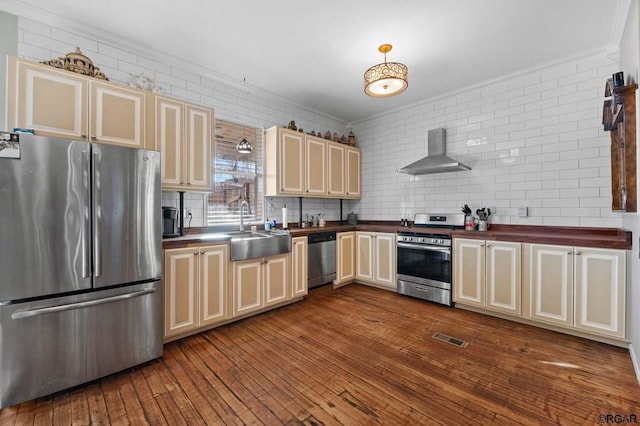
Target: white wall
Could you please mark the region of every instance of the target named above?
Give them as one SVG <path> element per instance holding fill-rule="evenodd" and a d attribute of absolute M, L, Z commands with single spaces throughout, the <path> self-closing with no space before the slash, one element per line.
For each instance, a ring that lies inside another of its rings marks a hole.
<path fill-rule="evenodd" d="M 618 68 L 618 64 L 601 54 L 551 65 L 475 87 L 461 88 L 458 92 L 358 123 L 353 126 L 362 150 L 362 169 L 363 197 L 358 207 L 361 217 L 379 220 L 398 220 L 402 214 L 421 212 L 459 212 L 463 204 L 468 203 L 472 208 L 489 207 L 496 213 L 492 219 L 494 223 L 579 226 L 619 227 L 623 224 L 621 214 L 611 212 L 609 134 L 603 131 L 601 123 L 605 81 Z M 443 126 L 447 132 L 447 154 L 470 166 L 472 171 L 418 176 L 399 174 L 395 171 L 425 155 L 427 130 Z M 529 206 L 529 217 L 519 218 L 516 209 Z"/>
<path fill-rule="evenodd" d="M 623 219 L 623 226 L 633 232 L 633 247 L 629 258 L 630 262 L 629 268 L 631 276 L 629 292 L 629 306 L 636 307 L 630 311 L 629 329 L 632 344 L 630 350 L 637 376 L 640 383 L 640 308 L 640 266 L 638 236 L 640 232 L 640 215 L 636 214 L 624 214 Z M 631 8 L 621 42 L 620 61 L 620 68 L 625 74 L 626 83 L 637 83 L 639 79 L 640 54 L 639 50 L 639 13 L 637 0 L 633 0 L 631 4 Z M 636 141 L 640 143 L 640 114 L 637 114 L 638 122 L 636 127 L 637 133 Z M 636 111 L 640 102 L 636 95 Z M 637 165 L 640 165 L 640 155 L 637 159 Z"/>

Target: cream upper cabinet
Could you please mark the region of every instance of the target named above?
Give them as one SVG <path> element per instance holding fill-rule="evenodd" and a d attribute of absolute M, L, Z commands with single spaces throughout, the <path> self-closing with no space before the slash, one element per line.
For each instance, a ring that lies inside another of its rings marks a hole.
<path fill-rule="evenodd" d="M 11 58 L 8 62 L 7 126 L 35 129 L 36 134 L 73 139 L 77 139 L 137 148 L 145 148 L 146 134 L 146 111 L 145 92 L 36 63 Z"/>
<path fill-rule="evenodd" d="M 265 131 L 265 196 L 288 195 L 295 195 L 300 196 L 305 195 L 304 188 L 305 182 L 305 134 L 283 128 L 273 127 Z"/>
<path fill-rule="evenodd" d="M 155 127 L 155 145 L 160 150 L 162 161 L 161 172 L 163 189 L 210 190 L 211 184 L 211 129 L 213 117 L 213 113 L 211 109 L 188 104 L 174 99 L 157 96 L 154 99 Z"/>
<path fill-rule="evenodd" d="M 146 116 L 145 93 L 138 90 L 95 81 L 90 81 L 90 140 L 117 145 L 135 148 L 145 148 L 146 129 L 145 124 Z"/>
<path fill-rule="evenodd" d="M 347 283 L 354 280 L 356 275 L 355 268 L 355 258 L 356 236 L 354 231 L 337 233 L 336 255 L 337 263 L 337 274 L 335 284 L 338 285 Z"/>
<path fill-rule="evenodd" d="M 573 326 L 573 247 L 552 245 L 530 244 L 530 283 L 530 298 L 529 315 L 531 319 L 564 326 Z"/>
<path fill-rule="evenodd" d="M 164 303 L 165 307 L 164 334 L 165 338 L 186 333 L 227 320 L 229 311 L 227 290 L 228 286 L 228 245 L 223 245 L 214 246 L 177 249 L 169 249 L 164 251 Z"/>
<path fill-rule="evenodd" d="M 518 243 L 455 238 L 454 243 L 454 274 L 453 278 L 454 302 L 481 307 L 491 310 L 517 316 L 521 316 L 521 244 Z"/>
<path fill-rule="evenodd" d="M 288 254 L 233 262 L 233 315 L 237 316 L 260 310 L 266 307 L 287 301 L 290 297 L 289 282 L 290 284 Z"/>
<path fill-rule="evenodd" d="M 622 250 L 583 248 L 576 247 L 574 250 L 575 268 L 575 328 L 586 331 L 621 338 L 625 338 L 626 298 L 626 252 Z"/>
<path fill-rule="evenodd" d="M 357 148 L 283 128 L 273 127 L 265 130 L 265 196 L 288 195 L 323 198 L 350 198 L 359 199 L 361 195 L 361 177 L 360 150 Z"/>
<path fill-rule="evenodd" d="M 328 194 L 333 197 L 344 197 L 346 190 L 346 180 L 345 176 L 346 166 L 346 149 L 344 145 L 333 142 L 328 142 L 328 162 L 327 166 L 328 188 Z"/>
<path fill-rule="evenodd" d="M 396 289 L 396 269 L 395 271 L 396 259 L 395 234 L 387 233 L 363 232 L 356 232 L 356 279 L 367 283 L 376 284 L 393 289 Z"/>
<path fill-rule="evenodd" d="M 361 198 L 361 154 L 360 149 L 352 147 L 346 147 L 346 198 L 352 198 L 357 199 Z"/>
<path fill-rule="evenodd" d="M 316 137 L 306 136 L 305 141 L 305 194 L 310 197 L 323 196 L 327 195 L 327 141 Z"/>
<path fill-rule="evenodd" d="M 291 255 L 291 266 L 292 298 L 300 297 L 308 294 L 308 239 L 305 235 L 304 237 L 293 237 L 291 242 L 292 246 Z"/>

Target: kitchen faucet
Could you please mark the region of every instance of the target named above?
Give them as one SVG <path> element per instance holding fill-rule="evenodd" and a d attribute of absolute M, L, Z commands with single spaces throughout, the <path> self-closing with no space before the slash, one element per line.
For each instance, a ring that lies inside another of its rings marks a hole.
<path fill-rule="evenodd" d="M 240 205 L 240 225 L 239 229 L 240 231 L 244 231 L 245 230 L 244 226 L 243 213 L 243 209 L 246 205 L 248 214 L 251 214 L 251 211 L 249 203 L 245 200 L 243 200 Z"/>

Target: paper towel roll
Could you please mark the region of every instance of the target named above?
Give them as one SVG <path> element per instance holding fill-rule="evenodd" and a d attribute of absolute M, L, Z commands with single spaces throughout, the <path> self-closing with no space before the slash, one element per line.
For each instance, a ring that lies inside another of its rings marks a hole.
<path fill-rule="evenodd" d="M 282 228 L 284 229 L 288 229 L 287 209 L 286 204 L 285 203 L 282 209 Z"/>

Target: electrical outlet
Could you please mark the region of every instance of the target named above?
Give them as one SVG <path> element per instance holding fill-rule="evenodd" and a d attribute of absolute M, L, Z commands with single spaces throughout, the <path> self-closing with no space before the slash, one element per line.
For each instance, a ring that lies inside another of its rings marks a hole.
<path fill-rule="evenodd" d="M 519 208 L 518 209 L 518 216 L 521 217 L 527 217 L 528 215 L 528 207 L 521 207 Z"/>
<path fill-rule="evenodd" d="M 192 209 L 190 208 L 185 208 L 183 211 L 183 217 L 187 217 L 192 216 Z"/>

